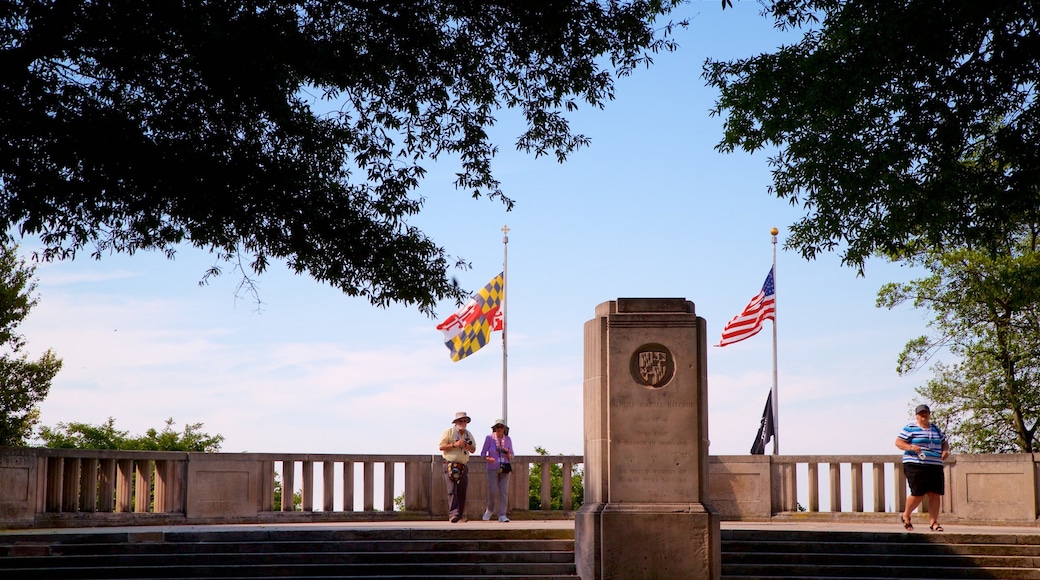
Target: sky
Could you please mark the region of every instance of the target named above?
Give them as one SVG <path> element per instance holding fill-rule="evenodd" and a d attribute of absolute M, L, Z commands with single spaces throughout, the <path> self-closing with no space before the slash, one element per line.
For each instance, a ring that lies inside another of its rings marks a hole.
<path fill-rule="evenodd" d="M 709 344 L 717 343 L 722 327 L 759 291 L 773 259 L 769 228 L 780 229 L 776 273 L 780 452 L 784 454 L 895 454 L 894 436 L 910 418 L 917 387 L 929 380 L 927 369 L 903 378 L 895 374 L 896 359 L 905 342 L 926 332 L 927 315 L 904 306 L 891 311 L 874 307 L 877 290 L 885 283 L 921 277 L 924 273 L 878 260 L 868 262 L 863 278 L 830 253 L 810 262 L 782 248 L 789 226 L 804 213 L 769 194 L 770 172 L 766 154 L 718 153 L 722 119 L 708 115 L 718 95 L 700 77 L 704 60 L 748 57 L 797 39 L 776 31 L 754 2 L 735 2 L 723 12 L 717 0 L 688 3 L 675 17 L 690 17 L 690 28 L 676 32 L 680 50 L 656 55 L 654 65 L 617 82 L 616 99 L 601 110 L 585 108 L 570 116 L 572 127 L 592 140 L 563 164 L 515 152 L 512 144 L 521 131 L 516 113 L 505 111 L 493 131 L 500 146 L 493 167 L 515 209 L 453 189 L 451 162 L 430 162 L 421 189 L 426 208 L 410 222 L 473 267 L 453 274 L 463 286 L 475 292 L 503 269 L 502 227 L 508 224 L 508 421 L 517 453 L 529 454 L 539 445 L 553 454 L 583 453 L 582 395 L 583 327 L 600 303 L 623 297 L 683 297 L 707 320 Z M 198 282 L 217 258 L 203 250 L 183 246 L 172 260 L 152 251 L 38 265 L 38 304 L 21 328 L 34 355 L 51 348 L 65 362 L 41 408 L 41 424 L 114 420 L 117 428 L 138 435 L 172 417 L 178 426 L 203 422 L 203 431 L 224 436 L 224 452 L 431 454 L 458 410 L 474 418 L 470 429 L 481 437 L 502 413 L 502 344 L 498 333 L 479 353 L 453 363 L 435 324 L 457 308 L 448 300 L 438 306 L 436 320 L 401 305 L 380 309 L 275 264 L 257 280 L 261 305 L 235 292 L 240 278 L 231 271 L 201 287 Z M 772 381 L 771 327 L 744 342 L 707 350 L 710 454 L 745 455 L 751 447 Z M 25 238 L 20 251 L 28 256 L 39 244 Z"/>

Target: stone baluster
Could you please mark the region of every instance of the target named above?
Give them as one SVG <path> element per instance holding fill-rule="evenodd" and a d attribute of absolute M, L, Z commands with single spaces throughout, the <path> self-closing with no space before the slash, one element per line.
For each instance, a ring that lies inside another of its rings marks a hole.
<path fill-rule="evenodd" d="M 302 463 L 302 510 L 305 512 L 313 512 L 314 498 L 314 461 L 305 459 Z"/>
<path fill-rule="evenodd" d="M 395 462 L 388 460 L 383 463 L 384 469 L 384 482 L 383 505 L 383 510 L 389 512 L 394 510 L 394 494 L 395 472 Z"/>
<path fill-rule="evenodd" d="M 98 511 L 108 513 L 114 511 L 115 505 L 116 471 L 116 460 L 113 458 L 105 458 L 100 461 L 99 468 L 99 484 Z"/>
<path fill-rule="evenodd" d="M 343 502 L 343 511 L 347 512 L 351 512 L 355 511 L 354 506 L 354 490 L 355 486 L 354 475 L 354 463 L 351 459 L 343 462 L 342 468 Z"/>
<path fill-rule="evenodd" d="M 64 472 L 61 511 L 68 512 L 75 512 L 79 511 L 79 487 L 81 475 L 81 463 L 80 458 L 68 457 L 63 459 L 64 467 Z"/>
<path fill-rule="evenodd" d="M 116 497 L 116 512 L 123 513 L 132 511 L 132 499 L 133 459 L 119 459 L 117 462 Z"/>
<path fill-rule="evenodd" d="M 374 461 L 368 460 L 363 462 L 363 510 L 366 512 L 374 511 Z"/>
<path fill-rule="evenodd" d="M 151 487 L 152 461 L 147 459 L 140 459 L 135 461 L 136 467 L 136 481 L 134 495 L 134 512 L 139 513 L 145 513 L 149 511 L 151 496 Z"/>
<path fill-rule="evenodd" d="M 165 513 L 170 511 L 169 498 L 170 492 L 171 476 L 169 472 L 171 462 L 168 460 L 158 460 L 154 461 L 155 469 L 154 495 L 153 504 L 153 511 L 156 513 Z"/>
<path fill-rule="evenodd" d="M 906 506 L 907 493 L 905 476 L 901 460 L 894 463 L 894 476 L 895 512 L 903 512 Z"/>
<path fill-rule="evenodd" d="M 796 465 L 792 464 L 785 464 L 783 477 L 784 485 L 784 503 L 786 511 L 798 511 L 797 492 L 797 472 Z"/>
<path fill-rule="evenodd" d="M 885 504 L 884 479 L 885 463 L 876 462 L 872 464 L 873 472 L 873 494 L 874 498 L 873 509 L 876 512 L 884 512 L 886 508 Z"/>
<path fill-rule="evenodd" d="M 551 463 L 547 460 L 540 461 L 541 471 L 541 492 L 540 497 L 541 501 L 540 510 L 551 510 Z"/>
<path fill-rule="evenodd" d="M 564 461 L 562 464 L 562 503 L 561 507 L 563 510 L 570 511 L 573 509 L 572 489 L 572 466 L 571 462 Z"/>
<path fill-rule="evenodd" d="M 830 511 L 833 513 L 838 513 L 842 511 L 841 503 L 841 488 L 840 463 L 829 463 L 829 470 L 830 504 Z"/>
<path fill-rule="evenodd" d="M 815 462 L 808 462 L 808 504 L 807 508 L 809 512 L 819 512 L 819 491 L 818 464 Z"/>
<path fill-rule="evenodd" d="M 322 461 L 323 487 L 323 511 L 330 512 L 334 511 L 334 469 L 335 465 L 333 461 L 329 460 Z"/>
<path fill-rule="evenodd" d="M 47 469 L 48 463 L 48 458 L 41 455 L 36 458 L 36 472 L 37 476 L 35 490 L 35 505 L 32 507 L 35 514 L 46 513 L 47 509 L 47 501 L 48 491 L 47 487 L 48 473 Z M 27 502 L 26 508 L 30 507 Z"/>
<path fill-rule="evenodd" d="M 405 501 L 404 510 L 409 511 L 421 511 L 429 509 L 430 483 L 430 462 L 421 463 L 414 461 L 407 461 L 404 467 L 405 480 L 404 485 Z"/>
<path fill-rule="evenodd" d="M 62 508 L 63 500 L 62 496 L 64 488 L 63 484 L 64 480 L 64 460 L 60 457 L 50 457 L 47 463 L 47 487 L 46 512 L 61 512 Z"/>
<path fill-rule="evenodd" d="M 97 512 L 97 506 L 98 480 L 99 462 L 98 458 L 85 458 L 81 460 L 81 479 L 79 504 L 79 511 L 86 512 Z"/>
<path fill-rule="evenodd" d="M 274 511 L 274 501 L 275 462 L 271 460 L 264 460 L 261 464 L 261 486 L 260 511 L 265 512 L 269 512 Z"/>
<path fill-rule="evenodd" d="M 281 511 L 286 512 L 290 512 L 294 511 L 293 499 L 295 486 L 294 484 L 295 476 L 295 460 L 282 460 L 282 481 L 283 485 L 282 490 L 281 507 Z"/>
<path fill-rule="evenodd" d="M 170 481 L 168 485 L 168 510 L 173 513 L 185 513 L 187 507 L 185 502 L 186 496 L 185 492 L 187 483 L 187 461 L 184 460 L 170 461 Z"/>
<path fill-rule="evenodd" d="M 852 507 L 851 508 L 853 512 L 864 512 L 863 475 L 862 463 L 855 462 L 851 464 Z"/>

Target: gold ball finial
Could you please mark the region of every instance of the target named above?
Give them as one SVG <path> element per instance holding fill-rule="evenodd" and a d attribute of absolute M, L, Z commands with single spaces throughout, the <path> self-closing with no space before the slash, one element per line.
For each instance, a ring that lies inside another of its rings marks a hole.
<path fill-rule="evenodd" d="M 779 230 L 775 227 L 770 230 L 771 235 L 776 236 L 779 232 Z"/>

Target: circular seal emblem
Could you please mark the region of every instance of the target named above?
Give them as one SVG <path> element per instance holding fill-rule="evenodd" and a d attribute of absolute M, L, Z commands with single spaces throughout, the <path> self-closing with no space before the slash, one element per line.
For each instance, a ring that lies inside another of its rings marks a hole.
<path fill-rule="evenodd" d="M 638 384 L 652 388 L 659 388 L 664 386 L 673 378 L 675 370 L 675 363 L 674 358 L 668 348 L 658 343 L 649 343 L 641 346 L 633 353 L 630 364 L 630 368 L 633 378 Z"/>

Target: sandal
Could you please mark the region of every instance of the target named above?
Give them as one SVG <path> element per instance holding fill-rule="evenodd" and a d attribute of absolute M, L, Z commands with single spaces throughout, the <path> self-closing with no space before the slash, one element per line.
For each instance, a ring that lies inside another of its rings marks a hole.
<path fill-rule="evenodd" d="M 903 522 L 904 528 L 908 531 L 913 531 L 913 526 L 911 522 L 903 517 L 901 513 L 900 517 L 902 524 Z"/>
<path fill-rule="evenodd" d="M 937 522 L 934 523 L 930 525 L 930 529 L 934 532 L 943 532 L 944 528 Z"/>

